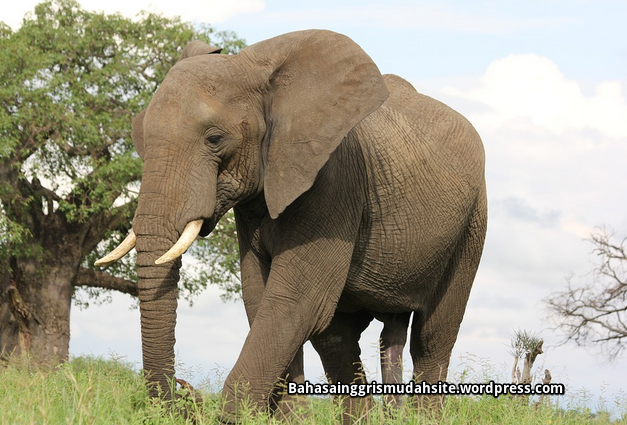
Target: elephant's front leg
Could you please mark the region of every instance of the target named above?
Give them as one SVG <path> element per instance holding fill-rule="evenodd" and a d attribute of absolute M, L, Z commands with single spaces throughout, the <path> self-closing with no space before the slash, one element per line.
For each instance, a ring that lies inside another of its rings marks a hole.
<path fill-rule="evenodd" d="M 249 323 L 252 326 L 263 296 L 270 270 L 269 261 L 260 258 L 252 248 L 251 235 L 255 229 L 239 225 L 238 229 L 241 259 L 241 268 L 242 294 Z M 282 418 L 289 418 L 295 412 L 306 405 L 306 397 L 286 394 L 286 382 L 304 383 L 303 351 L 301 347 L 273 392 L 270 404 L 271 410 L 278 413 Z"/>
<path fill-rule="evenodd" d="M 304 381 L 304 362 L 303 347 L 301 347 L 290 364 L 285 374 L 279 379 L 279 383 L 275 388 L 270 401 L 270 408 L 276 416 L 287 421 L 293 421 L 306 410 L 308 404 L 306 396 L 287 393 L 287 383 L 292 382 L 303 385 Z"/>
<path fill-rule="evenodd" d="M 274 389 L 278 381 L 285 373 L 301 347 L 311 336 L 324 330 L 331 320 L 347 277 L 353 250 L 355 228 L 352 236 L 333 238 L 317 238 L 315 243 L 303 244 L 280 250 L 280 254 L 273 258 L 267 284 L 240 356 L 224 385 L 223 395 L 225 408 L 225 419 L 234 419 L 238 417 L 239 403 L 244 399 L 243 388 L 259 409 L 267 409 Z M 294 242 L 288 241 L 288 246 Z"/>

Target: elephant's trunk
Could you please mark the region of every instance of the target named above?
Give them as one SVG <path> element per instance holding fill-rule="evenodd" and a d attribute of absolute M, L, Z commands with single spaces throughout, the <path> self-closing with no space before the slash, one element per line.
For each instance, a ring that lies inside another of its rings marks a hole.
<path fill-rule="evenodd" d="M 143 363 L 144 372 L 149 385 L 150 395 L 154 397 L 158 395 L 166 399 L 171 399 L 174 374 L 174 352 L 176 316 L 180 259 L 160 265 L 155 265 L 155 260 L 169 250 L 178 237 L 171 224 L 164 223 L 164 218 L 150 214 L 143 215 L 139 214 L 135 218 L 134 228 L 137 235 L 137 246 L 138 284 L 140 305 Z M 168 234 L 164 235 L 164 229 L 172 229 Z"/>
<path fill-rule="evenodd" d="M 182 169 L 175 167 L 177 158 L 155 150 L 152 154 L 159 159 L 166 158 L 166 163 L 151 159 L 146 159 L 138 205 L 133 224 L 136 241 L 142 340 L 143 366 L 150 389 L 150 395 L 154 397 L 160 394 L 162 398 L 171 399 L 174 374 L 174 350 L 179 271 L 181 264 L 180 255 L 195 239 L 202 224 L 200 217 L 207 218 L 213 214 L 216 193 L 214 180 L 205 185 L 198 184 L 194 181 L 190 182 L 190 167 Z M 169 170 L 175 178 L 169 180 L 162 170 Z"/>

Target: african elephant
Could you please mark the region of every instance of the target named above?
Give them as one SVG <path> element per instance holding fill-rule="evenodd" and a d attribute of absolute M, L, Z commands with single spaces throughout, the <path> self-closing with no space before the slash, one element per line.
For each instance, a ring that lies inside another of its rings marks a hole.
<path fill-rule="evenodd" d="M 241 257 L 241 277 L 245 307 L 251 327 L 240 355 L 224 385 L 226 420 L 237 412 L 236 386 L 245 382 L 258 408 L 268 408 L 279 376 L 302 380 L 302 345 L 311 339 L 332 382 L 359 381 L 359 336 L 373 317 L 385 322 L 382 337 L 385 354 L 392 357 L 401 354 L 412 313 L 410 344 L 414 375 L 429 382 L 445 380 L 450 357 L 481 255 L 488 220 L 482 142 L 469 122 L 447 106 L 421 94 L 399 76 L 381 74 L 369 56 L 348 37 L 328 31 L 314 30 L 289 33 L 252 45 L 236 55 L 193 55 L 177 63 L 169 72 L 147 108 L 133 123 L 133 141 L 144 162 L 138 206 L 128 240 L 99 266 L 115 261 L 136 244 L 144 367 L 154 395 L 172 380 L 179 258 L 199 234 L 205 237 L 231 207 L 235 212 Z M 392 365 L 383 371 L 393 381 L 399 370 Z"/>

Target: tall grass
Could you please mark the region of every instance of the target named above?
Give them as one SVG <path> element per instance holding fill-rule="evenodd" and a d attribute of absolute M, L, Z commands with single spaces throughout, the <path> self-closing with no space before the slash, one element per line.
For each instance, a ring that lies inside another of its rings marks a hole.
<path fill-rule="evenodd" d="M 215 381 L 206 380 L 202 405 L 195 405 L 183 398 L 176 401 L 174 407 L 149 399 L 141 374 L 128 365 L 118 361 L 84 357 L 78 357 L 63 365 L 48 371 L 38 370 L 22 360 L 14 360 L 0 367 L 0 424 L 169 424 L 217 424 L 220 404 Z M 359 423 L 370 424 L 538 424 L 627 424 L 627 397 L 620 395 L 606 406 L 607 413 L 592 414 L 586 408 L 578 406 L 577 400 L 566 403 L 567 409 L 555 407 L 548 396 L 543 405 L 528 405 L 520 399 L 503 396 L 496 399 L 490 396 L 478 397 L 448 397 L 440 417 L 433 418 L 404 407 L 397 411 L 389 412 L 380 400 L 376 400 L 369 417 Z M 341 410 L 331 399 L 309 397 L 306 406 L 292 422 L 310 424 L 337 424 L 340 417 Z M 277 424 L 281 422 L 264 414 L 253 415 L 251 410 L 242 419 L 243 424 Z"/>

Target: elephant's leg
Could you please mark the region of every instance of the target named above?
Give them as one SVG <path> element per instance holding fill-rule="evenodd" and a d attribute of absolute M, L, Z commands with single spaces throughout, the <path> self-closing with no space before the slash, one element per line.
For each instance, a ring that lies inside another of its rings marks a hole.
<path fill-rule="evenodd" d="M 225 420 L 237 419 L 243 398 L 236 390 L 241 384 L 249 389 L 248 394 L 258 409 L 264 410 L 269 407 L 270 399 L 278 380 L 284 375 L 300 349 L 307 340 L 327 328 L 333 317 L 348 276 L 363 214 L 364 198 L 361 176 L 351 178 L 346 167 L 328 167 L 317 178 L 314 186 L 304 195 L 295 200 L 279 217 L 273 220 L 265 219 L 259 235 L 259 243 L 271 258 L 270 271 L 254 320 L 239 357 L 227 378 L 222 392 Z M 343 181 L 342 190 L 335 190 L 338 181 Z"/>
<path fill-rule="evenodd" d="M 274 389 L 279 379 L 283 376 L 302 346 L 312 335 L 325 329 L 331 321 L 348 274 L 357 228 L 356 224 L 351 236 L 340 235 L 336 238 L 311 238 L 317 241 L 315 248 L 310 243 L 284 249 L 272 259 L 272 265 L 265 290 L 238 360 L 226 380 L 223 392 L 225 411 L 223 420 L 237 419 L 240 403 L 245 397 L 237 388 L 250 388 L 248 394 L 258 409 L 267 409 Z M 290 229 L 296 234 L 307 234 L 307 229 Z M 342 221 L 333 216 L 333 220 Z"/>
<path fill-rule="evenodd" d="M 403 350 L 406 343 L 411 312 L 404 313 L 377 315 L 377 319 L 383 322 L 384 326 L 380 336 L 380 357 L 382 378 L 382 382 L 392 384 L 402 383 L 403 379 Z M 397 394 L 395 395 L 386 395 L 385 398 L 386 403 L 397 407 L 402 404 L 402 395 Z"/>
<path fill-rule="evenodd" d="M 417 382 L 424 381 L 435 383 L 440 380 L 446 381 L 451 353 L 458 334 L 480 259 L 485 237 L 486 221 L 486 206 L 484 201 L 480 201 L 470 219 L 466 233 L 457 248 L 440 283 L 439 294 L 440 299 L 432 301 L 433 309 L 414 311 L 411 329 L 410 351 L 414 365 L 413 370 L 414 378 Z M 438 410 L 443 406 L 444 396 L 416 396 L 415 402 L 418 406 Z"/>
<path fill-rule="evenodd" d="M 270 270 L 269 261 L 264 261 L 256 255 L 250 245 L 248 235 L 247 229 L 242 226 L 238 226 L 239 239 L 240 243 L 240 264 L 242 288 L 242 295 L 249 325 L 252 326 L 265 290 L 266 285 Z"/>
<path fill-rule="evenodd" d="M 301 347 L 292 361 L 286 372 L 285 376 L 285 380 L 289 382 L 295 382 L 300 384 L 304 383 L 304 360 L 303 347 Z"/>
<path fill-rule="evenodd" d="M 346 313 L 337 311 L 328 327 L 318 335 L 312 336 L 311 341 L 313 346 L 320 356 L 327 376 L 330 383 L 366 383 L 360 358 L 361 350 L 359 346 L 359 341 L 361 334 L 368 326 L 373 319 L 372 315 L 364 310 L 354 313 Z"/>
<path fill-rule="evenodd" d="M 311 338 L 312 345 L 319 354 L 330 384 L 340 383 L 347 384 L 366 384 L 367 382 L 360 356 L 361 352 L 359 345 L 359 340 L 362 333 L 373 319 L 372 315 L 364 310 L 354 313 L 336 312 L 330 324 L 322 333 Z M 351 423 L 354 419 L 362 416 L 369 409 L 372 402 L 371 396 L 361 398 L 341 397 L 344 405 L 343 424 Z"/>
<path fill-rule="evenodd" d="M 292 361 L 286 372 L 279 382 L 272 395 L 270 403 L 270 408 L 277 415 L 282 418 L 289 420 L 294 418 L 298 413 L 307 407 L 307 401 L 306 396 L 289 394 L 286 393 L 287 385 L 288 382 L 294 382 L 300 384 L 304 384 L 304 368 L 303 347 L 301 347 Z"/>
<path fill-rule="evenodd" d="M 270 270 L 269 262 L 263 260 L 252 251 L 250 241 L 250 229 L 240 225 L 238 231 L 240 238 L 241 268 L 242 292 L 249 325 L 252 326 L 264 292 Z M 294 411 L 299 406 L 306 404 L 306 398 L 285 394 L 284 385 L 280 384 L 288 381 L 300 383 L 304 383 L 303 351 L 301 347 L 275 389 L 270 400 L 270 410 L 277 411 L 284 417 L 289 413 Z"/>

